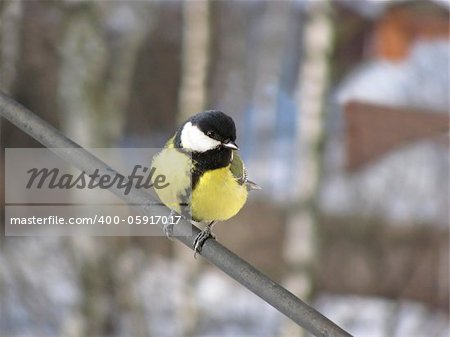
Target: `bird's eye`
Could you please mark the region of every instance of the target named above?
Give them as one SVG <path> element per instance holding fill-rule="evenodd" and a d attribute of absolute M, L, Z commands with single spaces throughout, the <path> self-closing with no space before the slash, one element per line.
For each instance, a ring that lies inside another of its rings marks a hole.
<path fill-rule="evenodd" d="M 206 135 L 209 137 L 213 137 L 214 133 L 213 131 L 207 131 Z"/>

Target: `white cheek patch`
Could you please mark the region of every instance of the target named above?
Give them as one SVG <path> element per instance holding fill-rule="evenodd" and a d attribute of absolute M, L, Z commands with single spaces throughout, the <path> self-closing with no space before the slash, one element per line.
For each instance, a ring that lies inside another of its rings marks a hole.
<path fill-rule="evenodd" d="M 181 133 L 181 144 L 183 148 L 189 149 L 193 151 L 200 152 L 205 152 L 209 150 L 213 149 L 217 147 L 221 144 L 220 142 L 207 136 L 196 126 L 191 124 L 193 123 L 189 122 L 185 124 Z"/>

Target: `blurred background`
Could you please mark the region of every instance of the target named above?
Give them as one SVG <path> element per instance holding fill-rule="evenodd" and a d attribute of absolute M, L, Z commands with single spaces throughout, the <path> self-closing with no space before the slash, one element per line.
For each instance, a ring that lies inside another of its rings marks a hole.
<path fill-rule="evenodd" d="M 449 2 L 443 1 L 107 1 L 33 1 L 7 0 L 0 2 L 0 88 L 84 147 L 160 147 L 186 117 L 205 109 L 220 109 L 234 118 L 238 129 L 238 143 L 252 179 L 264 188 L 252 194 L 246 207 L 233 219 L 215 226 L 218 240 L 356 336 L 437 337 L 449 335 L 449 69 Z M 0 333 L 1 337 L 32 336 L 118 336 L 152 337 L 191 336 L 237 337 L 308 336 L 280 313 L 200 258 L 194 261 L 190 249 L 161 237 L 4 237 L 0 238 Z M 7 147 L 36 147 L 41 146 L 6 121 L 1 119 L 2 152 Z"/>

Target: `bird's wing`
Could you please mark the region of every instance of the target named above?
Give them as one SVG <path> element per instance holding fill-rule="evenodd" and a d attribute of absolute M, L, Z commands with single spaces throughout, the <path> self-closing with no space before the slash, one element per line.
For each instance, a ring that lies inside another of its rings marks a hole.
<path fill-rule="evenodd" d="M 165 177 L 165 182 L 167 182 L 167 186 L 161 189 L 155 189 L 155 191 L 161 201 L 168 207 L 182 215 L 184 207 L 190 204 L 191 194 L 191 182 L 192 162 L 190 157 L 172 146 L 171 140 L 165 146 L 153 159 L 152 166 L 155 170 L 154 175 L 156 177 L 161 175 Z"/>
<path fill-rule="evenodd" d="M 230 169 L 234 177 L 235 177 L 239 184 L 244 185 L 245 183 L 245 185 L 249 191 L 252 190 L 256 190 L 261 189 L 261 187 L 248 179 L 248 173 L 241 158 L 240 157 L 236 152 L 233 152 L 233 158 L 230 164 Z"/>

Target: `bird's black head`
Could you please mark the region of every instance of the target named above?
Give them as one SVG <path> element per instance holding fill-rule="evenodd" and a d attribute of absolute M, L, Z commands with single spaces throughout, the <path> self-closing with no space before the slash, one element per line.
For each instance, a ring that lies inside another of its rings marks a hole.
<path fill-rule="evenodd" d="M 197 152 L 206 152 L 215 149 L 226 148 L 234 150 L 239 150 L 235 143 L 236 137 L 236 130 L 234 122 L 231 117 L 220 111 L 214 110 L 210 110 L 199 113 L 192 117 L 184 123 L 179 132 L 179 139 L 181 147 Z"/>
<path fill-rule="evenodd" d="M 191 120 L 192 124 L 197 126 L 201 131 L 209 137 L 213 139 L 217 140 L 223 143 L 236 140 L 236 130 L 234 122 L 231 117 L 220 111 L 216 110 L 210 110 L 208 111 L 202 112 L 192 117 Z"/>

